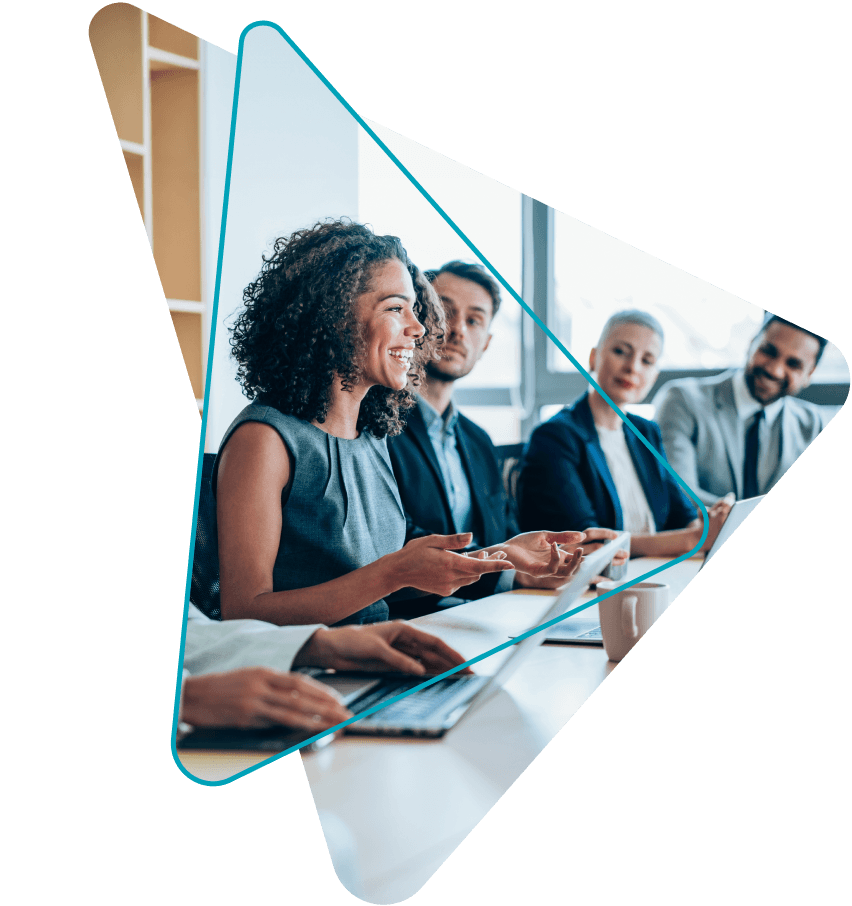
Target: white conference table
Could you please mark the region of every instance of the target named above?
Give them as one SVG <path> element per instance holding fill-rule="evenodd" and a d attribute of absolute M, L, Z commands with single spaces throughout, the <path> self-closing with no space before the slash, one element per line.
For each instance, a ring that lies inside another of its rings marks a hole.
<path fill-rule="evenodd" d="M 340 880 L 354 893 L 374 903 L 396 903 L 417 891 L 615 667 L 600 647 L 549 644 L 538 647 L 500 691 L 466 717 L 441 740 L 377 739 L 343 736 L 319 751 L 301 756 Z M 547 609 L 551 595 L 545 592 L 510 592 L 417 619 L 416 624 L 438 635 L 469 659 L 507 641 L 509 637 L 530 628 Z M 182 765 L 196 777 L 211 780 L 224 779 L 267 758 L 269 754 L 182 751 Z M 698 571 L 702 561 L 696 558 L 674 565 L 654 579 L 669 584 L 672 601 Z M 636 578 L 667 561 L 641 557 L 629 562 L 627 579 Z M 493 674 L 512 649 L 507 649 L 474 665 L 476 673 Z"/>

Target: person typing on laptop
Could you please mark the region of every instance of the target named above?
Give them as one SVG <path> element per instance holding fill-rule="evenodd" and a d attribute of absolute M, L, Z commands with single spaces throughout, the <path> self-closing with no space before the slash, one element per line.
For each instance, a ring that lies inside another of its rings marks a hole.
<path fill-rule="evenodd" d="M 180 712 L 184 732 L 195 726 L 261 727 L 276 724 L 311 730 L 327 729 L 352 716 L 329 687 L 301 674 L 288 672 L 297 667 L 318 667 L 360 671 L 390 671 L 420 676 L 447 671 L 461 664 L 465 658 L 438 638 L 402 621 L 333 628 L 316 625 L 283 627 L 251 619 L 222 622 L 211 620 L 189 603 Z M 471 673 L 469 667 L 459 673 Z"/>

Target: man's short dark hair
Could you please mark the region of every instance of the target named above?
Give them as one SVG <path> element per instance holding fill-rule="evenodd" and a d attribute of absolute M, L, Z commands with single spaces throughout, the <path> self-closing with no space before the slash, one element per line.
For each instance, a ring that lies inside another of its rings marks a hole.
<path fill-rule="evenodd" d="M 435 278 L 444 272 L 472 282 L 484 288 L 491 296 L 493 307 L 492 317 L 497 315 L 501 302 L 500 286 L 496 280 L 486 268 L 480 264 L 464 262 L 460 260 L 454 260 L 444 264 L 437 270 L 424 271 L 424 275 L 430 282 L 434 282 Z"/>
<path fill-rule="evenodd" d="M 811 336 L 818 341 L 819 346 L 815 362 L 815 367 L 819 362 L 825 350 L 828 341 L 819 335 L 798 325 L 772 313 L 767 311 L 765 315 L 763 324 L 757 336 L 762 335 L 773 322 L 781 323 Z"/>

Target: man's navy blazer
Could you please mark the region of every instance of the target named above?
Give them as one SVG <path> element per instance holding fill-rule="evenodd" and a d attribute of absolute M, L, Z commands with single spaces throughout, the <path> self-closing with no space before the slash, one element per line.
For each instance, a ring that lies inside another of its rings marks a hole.
<path fill-rule="evenodd" d="M 406 517 L 406 541 L 429 534 L 453 534 L 457 532 L 440 467 L 419 407 L 410 411 L 406 428 L 402 434 L 387 440 L 392 465 Z M 473 510 L 474 547 L 486 547 L 501 543 L 519 532 L 504 490 L 499 461 L 494 446 L 486 432 L 460 413 L 455 430 L 458 451 L 470 485 Z M 502 573 L 484 575 L 478 582 L 458 589 L 458 595 L 466 599 L 476 599 L 493 594 Z"/>
<path fill-rule="evenodd" d="M 523 530 L 584 530 L 590 527 L 623 529 L 622 511 L 617 492 L 595 427 L 587 393 L 571 406 L 565 408 L 535 430 L 526 449 L 519 481 L 520 523 Z M 683 528 L 697 517 L 697 511 L 676 482 L 638 438 L 625 425 L 624 430 L 628 448 L 647 499 L 658 531 Z M 665 459 L 659 427 L 653 422 L 628 413 L 627 418 L 659 454 Z"/>

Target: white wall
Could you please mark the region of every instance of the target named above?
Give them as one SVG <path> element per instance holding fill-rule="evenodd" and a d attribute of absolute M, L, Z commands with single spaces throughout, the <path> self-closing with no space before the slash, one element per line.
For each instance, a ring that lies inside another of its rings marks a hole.
<path fill-rule="evenodd" d="M 357 216 L 357 124 L 276 30 L 263 26 L 248 32 L 244 47 L 225 242 L 214 345 L 207 419 L 206 450 L 215 452 L 228 425 L 247 402 L 235 380 L 236 369 L 230 355 L 228 325 L 241 306 L 243 288 L 259 274 L 262 254 L 268 251 L 274 238 L 327 217 Z M 236 57 L 208 46 L 204 121 L 207 168 L 205 187 L 205 277 L 212 305 L 218 254 L 222 201 Z"/>
<path fill-rule="evenodd" d="M 203 322 L 202 353 L 205 372 L 207 367 L 223 202 L 237 56 L 212 44 L 200 40 L 200 55 L 202 63 L 202 91 L 200 105 L 201 155 L 202 296 L 205 307 Z"/>

